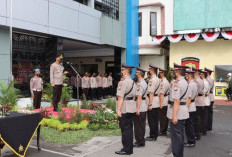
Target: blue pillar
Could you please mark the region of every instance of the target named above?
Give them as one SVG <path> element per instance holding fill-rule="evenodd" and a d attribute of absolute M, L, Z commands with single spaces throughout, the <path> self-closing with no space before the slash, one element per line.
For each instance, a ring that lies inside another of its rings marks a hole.
<path fill-rule="evenodd" d="M 126 52 L 126 63 L 127 65 L 136 66 L 134 67 L 139 66 L 139 62 L 138 43 L 139 31 L 138 20 L 138 14 L 139 14 L 138 10 L 139 0 L 127 0 L 126 7 L 127 5 L 126 21 L 127 19 L 126 36 L 126 47 L 127 45 Z M 133 77 L 135 73 L 135 69 L 132 74 Z"/>

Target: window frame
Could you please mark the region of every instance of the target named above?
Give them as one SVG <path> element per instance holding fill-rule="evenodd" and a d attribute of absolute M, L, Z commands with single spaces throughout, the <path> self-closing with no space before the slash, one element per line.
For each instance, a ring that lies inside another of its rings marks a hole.
<path fill-rule="evenodd" d="M 157 12 L 150 12 L 150 36 L 156 36 L 157 34 L 158 29 L 157 28 Z M 156 34 L 154 34 L 156 35 L 152 34 L 152 14 L 154 13 L 156 17 Z"/>

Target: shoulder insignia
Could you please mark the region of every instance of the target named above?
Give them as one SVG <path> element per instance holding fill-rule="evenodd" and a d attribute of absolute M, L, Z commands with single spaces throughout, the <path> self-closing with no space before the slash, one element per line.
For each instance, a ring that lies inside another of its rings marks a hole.
<path fill-rule="evenodd" d="M 150 87 L 152 85 L 152 81 L 150 80 L 148 84 Z"/>
<path fill-rule="evenodd" d="M 177 91 L 178 89 L 178 85 L 175 84 L 173 87 L 174 87 L 174 91 Z"/>
<path fill-rule="evenodd" d="M 137 91 L 141 90 L 140 89 L 140 85 L 137 85 Z"/>
<path fill-rule="evenodd" d="M 118 85 L 118 90 L 121 90 L 121 88 L 123 85 L 124 84 L 120 83 Z"/>

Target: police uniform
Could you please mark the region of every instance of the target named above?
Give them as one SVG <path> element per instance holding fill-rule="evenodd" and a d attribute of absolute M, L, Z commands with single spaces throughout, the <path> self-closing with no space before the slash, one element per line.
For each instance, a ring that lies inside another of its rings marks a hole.
<path fill-rule="evenodd" d="M 37 77 L 35 76 L 31 78 L 30 83 L 30 90 L 32 95 L 34 95 L 33 100 L 33 105 L 34 109 L 37 109 L 41 107 L 41 101 L 43 86 L 43 81 L 41 77 Z"/>
<path fill-rule="evenodd" d="M 173 124 L 172 121 L 170 122 L 171 134 L 172 152 L 175 157 L 183 157 L 184 147 L 184 126 L 185 120 L 189 118 L 189 115 L 188 108 L 186 105 L 186 98 L 187 98 L 189 94 L 188 84 L 184 77 L 182 75 L 181 77 L 176 79 L 173 83 L 171 90 L 170 101 L 168 107 L 167 117 L 170 119 L 174 118 L 173 117 L 174 102 L 175 100 L 179 100 L 180 101 L 179 106 L 179 108 L 177 112 L 177 117 L 176 117 L 178 121 L 177 124 Z M 186 68 L 187 67 L 175 64 L 174 63 L 174 67 L 180 69 L 185 70 Z"/>
<path fill-rule="evenodd" d="M 64 76 L 63 72 L 64 68 L 61 64 L 57 64 L 55 61 L 50 67 L 50 82 L 51 84 L 55 84 L 55 86 L 53 88 L 53 101 L 54 111 L 57 111 L 58 104 L 60 100 L 62 92 L 63 82 L 63 76 Z M 57 57 L 59 57 L 62 55 L 57 55 Z"/>
<path fill-rule="evenodd" d="M 148 85 L 148 89 L 149 95 L 148 93 L 149 101 L 150 104 L 150 98 L 151 100 L 150 93 L 154 94 L 154 96 L 151 104 L 147 105 L 152 108 L 152 110 L 148 110 L 147 114 L 148 118 L 148 122 L 150 130 L 149 136 L 147 137 L 146 138 L 147 141 L 152 141 L 157 139 L 158 135 L 158 126 L 159 112 L 160 104 L 158 95 L 158 91 L 160 84 L 160 79 L 156 76 L 158 68 L 152 65 L 149 65 L 149 68 L 152 68 L 156 74 L 152 75 L 149 81 Z"/>
<path fill-rule="evenodd" d="M 103 78 L 103 98 L 106 99 L 107 98 L 108 90 L 108 79 L 105 75 Z"/>
<path fill-rule="evenodd" d="M 163 94 L 164 98 L 163 96 L 163 100 L 162 103 L 160 99 L 160 104 L 164 105 L 163 106 L 163 108 L 159 110 L 160 129 L 160 131 L 159 135 L 166 135 L 167 133 L 168 123 L 167 112 L 168 100 L 169 90 L 170 86 L 168 81 L 165 76 L 164 78 L 161 79 L 161 81 L 160 86 L 158 91 L 159 95 L 162 94 Z M 165 74 L 166 72 L 167 74 L 167 70 L 160 69 L 159 71 Z"/>
<path fill-rule="evenodd" d="M 107 80 L 108 84 L 108 95 L 112 96 L 113 94 L 113 80 L 112 76 L 109 75 L 108 78 L 108 82 Z"/>
<path fill-rule="evenodd" d="M 122 114 L 122 117 L 119 117 L 119 124 L 121 129 L 122 139 L 122 143 L 123 147 L 122 151 L 116 152 L 114 153 L 119 154 L 132 154 L 133 152 L 133 120 L 136 110 L 136 104 L 135 100 L 136 92 L 136 85 L 132 79 L 128 76 L 120 81 L 118 84 L 117 91 L 117 97 L 123 97 L 123 102 L 120 110 Z M 127 69 L 132 69 L 133 67 L 123 65 L 122 68 Z"/>
<path fill-rule="evenodd" d="M 201 129 L 201 133 L 202 135 L 206 135 L 207 133 L 207 122 L 208 112 L 208 108 L 210 105 L 210 100 L 208 95 L 210 91 L 210 87 L 209 82 L 205 79 L 207 78 L 203 79 L 204 84 L 203 93 L 205 96 L 203 98 L 204 102 L 204 106 L 202 112 L 201 123 L 202 121 Z M 204 71 L 202 71 L 202 73 L 207 73 Z"/>
<path fill-rule="evenodd" d="M 146 98 L 148 87 L 148 86 L 143 77 L 142 79 L 138 81 L 137 86 L 136 97 L 141 96 L 142 98 L 139 110 L 140 114 L 141 115 L 136 115 L 134 118 L 134 130 L 135 138 L 136 142 L 134 146 L 140 147 L 141 146 L 145 146 L 145 140 L 144 138 L 146 130 L 146 119 L 147 109 L 148 107 L 146 103 Z M 137 71 L 140 72 L 145 73 L 146 71 L 138 67 L 137 66 Z"/>
<path fill-rule="evenodd" d="M 83 94 L 84 94 L 86 98 L 88 98 L 88 94 L 89 84 L 89 77 L 85 76 L 82 78 L 82 88 Z"/>
<path fill-rule="evenodd" d="M 97 98 L 98 100 L 102 99 L 102 93 L 103 87 L 102 89 L 103 85 L 103 78 L 102 77 L 98 75 L 96 78 L 97 84 L 97 88 L 98 86 L 97 91 Z"/>
<path fill-rule="evenodd" d="M 209 69 L 205 68 L 204 70 L 208 72 L 209 73 L 211 74 L 207 77 L 207 81 L 209 82 L 210 88 L 209 98 L 210 100 L 210 106 L 206 108 L 208 108 L 207 126 L 207 131 L 211 131 L 212 130 L 213 118 L 213 112 L 214 96 L 213 92 L 214 86 L 214 81 L 211 76 L 210 76 L 213 71 Z"/>
<path fill-rule="evenodd" d="M 91 94 L 91 100 L 96 100 L 96 96 L 97 84 L 96 78 L 97 77 L 93 76 L 90 78 L 90 82 Z"/>
<path fill-rule="evenodd" d="M 195 125 L 194 120 L 195 122 L 196 111 L 195 98 L 196 98 L 198 93 L 197 92 L 197 85 L 194 80 L 193 78 L 190 82 L 189 80 L 188 88 L 189 88 L 188 98 L 192 99 L 191 100 L 191 102 L 189 108 L 189 118 L 186 120 L 185 125 L 185 131 L 187 139 L 187 143 L 185 145 L 186 147 L 190 147 L 194 146 L 196 142 L 195 141 L 195 133 L 194 128 L 195 130 Z M 193 71 L 189 71 L 191 72 L 187 72 L 190 73 L 194 73 Z"/>
<path fill-rule="evenodd" d="M 204 84 L 203 80 L 199 77 L 196 77 L 195 79 L 196 85 L 197 83 L 198 92 L 196 105 L 196 109 L 195 126 L 195 135 L 197 140 L 199 140 L 201 137 L 201 131 L 202 121 L 201 121 L 203 114 L 203 109 L 205 105 L 204 102 L 203 94 Z M 196 68 L 192 69 L 195 71 L 199 71 L 200 73 L 200 69 L 194 69 Z"/>

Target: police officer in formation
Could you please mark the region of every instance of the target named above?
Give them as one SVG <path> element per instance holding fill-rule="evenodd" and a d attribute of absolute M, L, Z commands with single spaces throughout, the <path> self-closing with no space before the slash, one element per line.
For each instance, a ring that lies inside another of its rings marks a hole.
<path fill-rule="evenodd" d="M 136 115 L 134 118 L 134 130 L 135 138 L 136 142 L 134 143 L 134 147 L 144 147 L 145 145 L 145 139 L 146 123 L 147 110 L 148 108 L 146 102 L 146 97 L 148 89 L 148 86 L 145 80 L 144 81 L 144 76 L 146 71 L 138 67 L 137 66 L 136 77 L 137 82 L 136 101 L 136 109 L 137 107 Z"/>
<path fill-rule="evenodd" d="M 167 70 L 162 70 L 164 69 L 159 68 L 159 74 L 161 81 L 159 89 L 159 93 L 160 105 L 159 117 L 160 123 L 160 129 L 159 136 L 166 136 L 167 134 L 168 125 L 168 121 L 169 121 L 166 115 L 167 115 L 168 98 L 170 85 L 169 84 L 168 80 L 166 78 Z"/>
<path fill-rule="evenodd" d="M 53 103 L 52 101 L 54 108 L 53 112 L 54 111 L 57 111 L 58 107 L 58 104 L 60 100 L 62 92 L 63 82 L 63 76 L 69 73 L 66 70 L 64 73 L 64 68 L 62 64 L 62 62 L 63 56 L 60 54 L 59 53 L 56 57 L 56 61 L 52 64 L 51 63 L 50 70 L 50 81 L 51 85 L 53 88 Z"/>
<path fill-rule="evenodd" d="M 123 65 L 121 70 L 122 76 L 122 80 L 118 83 L 117 92 L 117 114 L 119 118 L 119 124 L 121 129 L 122 139 L 122 143 L 123 147 L 120 151 L 116 151 L 115 153 L 121 155 L 128 155 L 133 154 L 133 119 L 135 115 L 136 111 L 136 105 L 135 101 L 136 91 L 136 85 L 135 83 L 130 77 L 132 70 L 134 67 Z"/>
<path fill-rule="evenodd" d="M 33 105 L 34 109 L 39 109 L 41 106 L 41 101 L 43 86 L 43 81 L 41 77 L 40 76 L 40 69 L 35 69 L 35 76 L 31 78 L 30 83 L 30 87 L 31 95 L 33 99 Z"/>

